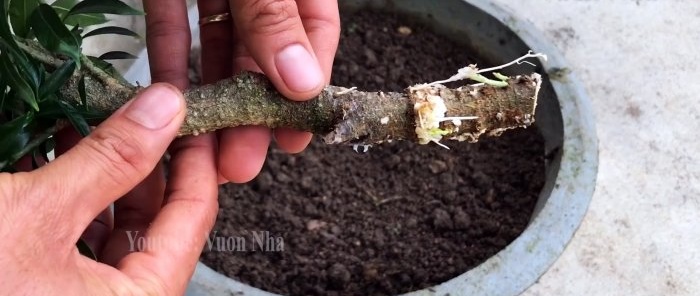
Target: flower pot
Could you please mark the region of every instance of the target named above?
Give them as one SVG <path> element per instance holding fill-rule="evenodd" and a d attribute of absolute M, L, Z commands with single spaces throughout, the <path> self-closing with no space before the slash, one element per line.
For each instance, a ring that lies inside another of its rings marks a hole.
<path fill-rule="evenodd" d="M 545 75 L 546 81 L 540 95 L 536 120 L 545 140 L 546 152 L 548 157 L 546 181 L 529 225 L 519 237 L 504 249 L 478 266 L 446 282 L 431 288 L 414 292 L 406 295 L 518 295 L 536 281 L 560 255 L 582 221 L 593 193 L 598 164 L 597 143 L 592 113 L 589 101 L 582 87 L 557 49 L 538 32 L 533 26 L 488 0 L 445 0 L 441 1 L 411 0 L 340 0 L 343 9 L 371 8 L 395 11 L 413 16 L 430 25 L 435 31 L 458 40 L 466 40 L 472 52 L 488 65 L 497 65 L 511 61 L 530 50 L 547 54 L 549 59 L 546 63 L 538 64 L 536 70 Z M 274 295 L 226 277 L 200 263 L 187 291 L 189 296 L 212 295 Z M 126 74 L 128 79 L 148 85 L 147 59 L 140 59 Z M 522 65 L 508 71 L 512 72 L 532 71 L 532 66 Z M 196 9 L 191 9 L 190 20 L 197 20 Z M 198 33 L 196 25 L 192 36 L 197 39 Z"/>

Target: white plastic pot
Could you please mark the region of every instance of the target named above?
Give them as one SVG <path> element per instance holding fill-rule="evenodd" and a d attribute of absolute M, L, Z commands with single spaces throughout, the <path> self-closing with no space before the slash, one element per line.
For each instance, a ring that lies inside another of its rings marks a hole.
<path fill-rule="evenodd" d="M 550 59 L 536 70 L 550 75 L 542 91 L 536 119 L 545 138 L 547 153 L 551 156 L 547 168 L 547 179 L 529 226 L 519 237 L 504 249 L 480 265 L 447 282 L 431 288 L 413 292 L 406 295 L 518 295 L 534 283 L 560 255 L 582 221 L 593 193 L 598 165 L 598 153 L 593 116 L 589 101 L 580 82 L 568 69 L 567 64 L 557 49 L 530 24 L 488 0 L 340 0 L 343 9 L 353 9 L 366 7 L 402 12 L 412 15 L 431 25 L 436 32 L 442 33 L 464 43 L 489 65 L 497 65 L 513 60 L 530 50 L 547 54 Z M 228 278 L 200 263 L 187 291 L 188 296 L 223 295 L 271 296 L 271 294 Z M 148 61 L 142 57 L 129 70 L 125 76 L 132 81 L 138 81 L 143 85 L 149 84 Z M 198 19 L 196 9 L 191 9 L 190 18 L 193 23 Z M 194 25 L 193 38 L 198 39 L 198 30 Z M 531 67 L 512 71 L 533 71 Z"/>

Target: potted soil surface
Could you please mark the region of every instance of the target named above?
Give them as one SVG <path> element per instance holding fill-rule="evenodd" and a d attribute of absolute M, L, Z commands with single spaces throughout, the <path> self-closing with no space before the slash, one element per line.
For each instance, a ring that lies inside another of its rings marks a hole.
<path fill-rule="evenodd" d="M 545 179 L 544 140 L 536 127 L 514 131 L 476 143 L 449 143 L 450 151 L 439 146 L 397 142 L 374 147 L 365 153 L 356 153 L 351 147 L 339 148 L 316 142 L 306 151 L 298 155 L 288 155 L 273 148 L 261 174 L 249 184 L 224 186 L 220 191 L 220 209 L 211 248 L 202 255 L 202 262 L 223 274 L 264 290 L 285 295 L 326 295 L 330 291 L 347 295 L 380 294 L 393 295 L 433 286 L 455 277 L 497 253 L 517 237 L 527 226 Z M 457 65 L 482 64 L 464 47 L 399 14 L 364 10 L 342 13 L 343 31 L 333 75 L 333 85 L 347 85 L 370 91 L 401 91 L 408 85 L 445 78 L 453 74 Z M 235 237 L 238 241 L 224 245 L 216 237 Z M 277 238 L 283 239 L 283 246 L 277 246 Z"/>
<path fill-rule="evenodd" d="M 249 184 L 223 186 L 220 191 L 221 207 L 216 225 L 187 295 L 266 295 L 270 293 L 286 295 L 394 295 L 417 291 L 415 295 L 516 295 L 533 283 L 558 256 L 582 219 L 591 196 L 597 165 L 595 137 L 585 96 L 553 48 L 537 43 L 536 31 L 486 1 L 443 1 L 340 1 L 343 31 L 331 84 L 357 87 L 362 90 L 399 91 L 412 84 L 449 78 L 459 67 L 473 63 L 485 67 L 509 62 L 533 48 L 550 55 L 552 65 L 518 66 L 505 70 L 508 75 L 533 71 L 550 75 L 542 89 L 535 127 L 506 132 L 501 137 L 483 139 L 478 144 L 448 143 L 450 150 L 437 146 L 395 142 L 356 152 L 352 148 L 332 147 L 315 142 L 300 155 L 288 155 L 272 147 L 262 173 Z M 523 38 L 541 47 L 527 46 Z M 507 19 L 510 29 L 497 19 Z M 518 37 L 511 29 L 521 30 Z"/>

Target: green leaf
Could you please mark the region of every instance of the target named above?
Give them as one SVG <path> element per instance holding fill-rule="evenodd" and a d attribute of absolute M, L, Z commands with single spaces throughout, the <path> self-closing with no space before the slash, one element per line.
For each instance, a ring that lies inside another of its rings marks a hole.
<path fill-rule="evenodd" d="M 52 122 L 59 119 L 66 119 L 65 111 L 67 103 L 62 100 L 64 99 L 59 99 L 59 96 L 55 96 L 49 100 L 44 101 L 40 104 L 41 110 L 37 115 L 37 117 L 48 122 Z M 71 112 L 84 118 L 86 121 L 91 122 L 95 121 L 98 122 L 107 118 L 111 114 L 106 114 L 98 111 L 90 110 L 82 106 L 73 106 L 68 104 Z"/>
<path fill-rule="evenodd" d="M 110 52 L 105 53 L 99 57 L 99 59 L 104 60 L 114 60 L 131 59 L 135 59 L 139 58 L 129 53 L 121 51 L 112 51 Z"/>
<path fill-rule="evenodd" d="M 0 58 L 0 72 L 4 80 L 14 92 L 15 95 L 28 104 L 35 110 L 39 110 L 35 92 L 28 82 L 24 79 L 25 77 L 20 74 L 15 66 L 7 55 L 2 55 Z"/>
<path fill-rule="evenodd" d="M 5 102 L 3 107 L 5 111 L 6 118 L 15 118 L 22 115 L 26 113 L 28 109 L 32 109 L 21 99 L 16 99 L 17 97 L 15 90 L 10 89 L 6 96 Z M 41 110 L 41 105 L 40 108 Z"/>
<path fill-rule="evenodd" d="M 30 82 L 33 88 L 38 87 L 39 81 L 36 68 L 30 63 L 26 55 L 19 47 L 10 28 L 8 21 L 7 23 L 8 9 L 8 0 L 4 0 L 4 5 L 0 5 L 0 15 L 5 16 L 5 19 L 0 20 L 0 54 L 5 55 L 9 55 L 14 63 L 18 65 L 20 73 L 24 73 L 30 77 Z"/>
<path fill-rule="evenodd" d="M 28 24 L 28 20 L 33 11 L 39 6 L 39 0 L 10 0 L 9 12 L 10 20 L 13 30 L 16 35 L 24 38 L 28 37 L 30 30 Z"/>
<path fill-rule="evenodd" d="M 76 15 L 71 15 L 64 19 L 65 25 L 76 26 L 81 26 L 85 27 L 104 24 L 110 21 L 102 14 L 74 14 Z"/>
<path fill-rule="evenodd" d="M 46 98 L 48 96 L 57 92 L 72 75 L 75 71 L 76 67 L 75 61 L 71 60 L 70 61 L 64 62 L 64 64 L 53 72 L 44 82 L 41 86 L 39 91 L 39 95 L 40 99 Z"/>
<path fill-rule="evenodd" d="M 9 3 L 5 0 L 4 4 L 0 6 L 0 15 L 6 18 L 1 20 L 0 21 L 0 40 L 2 40 L 3 45 L 6 45 L 7 49 L 3 47 L 3 50 L 11 49 L 19 51 L 19 48 L 13 36 L 12 31 L 6 17 L 9 15 L 7 4 Z"/>
<path fill-rule="evenodd" d="M 80 55 L 80 43 L 62 22 L 53 8 L 45 4 L 41 4 L 31 16 L 31 22 L 33 31 L 41 45 L 52 52 L 65 54 L 79 63 Z"/>
<path fill-rule="evenodd" d="M 59 101 L 59 105 L 61 108 L 64 114 L 68 119 L 76 130 L 84 137 L 90 134 L 90 130 L 89 124 L 87 122 L 87 121 L 77 109 L 71 105 L 63 101 Z"/>
<path fill-rule="evenodd" d="M 19 153 L 20 153 L 31 139 L 31 133 L 29 127 L 34 118 L 33 113 L 28 113 L 23 116 L 1 125 L 0 126 L 0 146 L 0 171 L 6 171 L 6 167 L 12 165 L 11 161 Z"/>
<path fill-rule="evenodd" d="M 83 39 L 81 35 L 83 33 L 83 29 L 79 26 L 75 25 L 72 30 L 70 30 L 71 33 L 77 41 L 80 48 L 82 45 Z"/>
<path fill-rule="evenodd" d="M 35 68 L 37 69 L 36 78 L 39 83 L 35 89 L 35 93 L 38 94 L 38 90 L 40 85 L 44 80 L 45 77 L 47 73 L 45 66 L 45 65 L 40 62 L 35 60 L 31 60 L 30 63 L 32 63 Z"/>
<path fill-rule="evenodd" d="M 14 39 L 9 43 L 4 37 L 0 37 L 0 55 L 8 57 L 18 68 L 20 73 L 24 74 L 31 86 L 35 89 L 37 88 L 41 80 L 39 78 L 39 71 L 33 63 L 29 61 L 24 53 L 18 46 Z"/>
<path fill-rule="evenodd" d="M 51 5 L 57 12 L 57 13 L 66 25 L 73 26 L 81 26 L 85 27 L 90 26 L 103 24 L 109 21 L 103 14 L 76 14 L 68 16 L 68 14 L 71 10 L 77 3 L 77 0 L 58 0 Z"/>
<path fill-rule="evenodd" d="M 51 4 L 51 5 L 57 12 L 58 15 L 63 19 L 68 13 L 75 5 L 79 1 L 75 0 L 58 0 Z"/>
<path fill-rule="evenodd" d="M 112 64 L 101 59 L 97 57 L 89 56 L 88 57 L 89 59 L 93 64 L 121 82 L 128 83 L 129 83 L 113 66 Z"/>
<path fill-rule="evenodd" d="M 107 27 L 102 27 L 94 30 L 83 35 L 83 38 L 100 35 L 109 34 L 113 34 L 120 35 L 129 36 L 137 38 L 141 37 L 136 33 L 129 29 L 115 26 L 105 26 Z"/>
<path fill-rule="evenodd" d="M 85 0 L 75 5 L 67 14 L 69 16 L 77 14 L 95 13 L 102 14 L 131 15 L 143 15 L 143 12 L 140 11 L 133 8 L 121 1 L 117 0 Z"/>

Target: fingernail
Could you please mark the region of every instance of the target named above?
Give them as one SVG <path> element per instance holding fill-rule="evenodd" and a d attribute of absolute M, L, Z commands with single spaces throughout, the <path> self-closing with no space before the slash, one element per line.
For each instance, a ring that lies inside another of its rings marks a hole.
<path fill-rule="evenodd" d="M 148 129 L 156 130 L 166 127 L 178 114 L 182 107 L 181 94 L 175 90 L 169 87 L 161 85 L 154 85 L 141 92 L 134 101 L 127 108 L 125 112 L 126 117 Z"/>
<path fill-rule="evenodd" d="M 323 74 L 315 58 L 307 51 L 305 47 L 299 44 L 294 44 L 286 47 L 277 54 L 275 58 L 276 67 L 282 78 L 290 90 L 297 92 L 305 92 L 313 90 L 322 84 L 324 79 Z"/>

